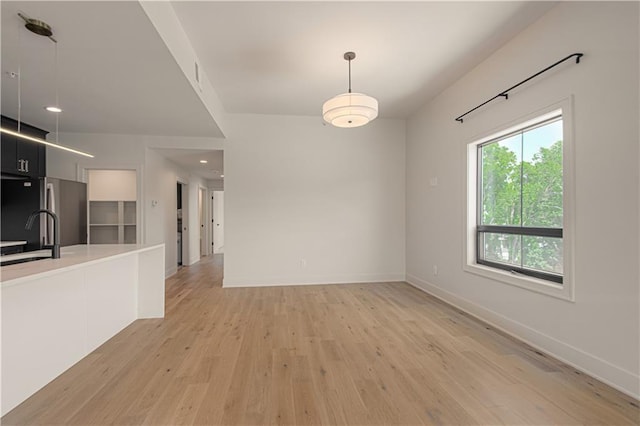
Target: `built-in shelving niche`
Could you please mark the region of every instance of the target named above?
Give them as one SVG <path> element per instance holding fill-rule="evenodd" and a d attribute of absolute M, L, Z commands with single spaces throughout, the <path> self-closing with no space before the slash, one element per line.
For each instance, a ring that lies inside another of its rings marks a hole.
<path fill-rule="evenodd" d="M 89 244 L 135 244 L 137 240 L 137 205 L 135 200 L 136 196 L 136 172 L 132 170 L 89 170 Z"/>
<path fill-rule="evenodd" d="M 89 226 L 90 244 L 136 244 L 136 201 L 90 201 L 89 206 Z"/>

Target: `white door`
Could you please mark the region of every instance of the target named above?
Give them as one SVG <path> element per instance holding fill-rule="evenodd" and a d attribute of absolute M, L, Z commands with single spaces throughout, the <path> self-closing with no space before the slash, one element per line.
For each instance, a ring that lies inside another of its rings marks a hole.
<path fill-rule="evenodd" d="M 200 237 L 200 256 L 203 256 L 207 255 L 206 238 L 206 228 L 205 224 L 206 220 L 206 190 L 200 187 L 198 200 L 199 206 L 199 215 Z"/>
<path fill-rule="evenodd" d="M 220 253 L 224 253 L 224 191 L 214 191 L 213 194 L 213 232 L 212 230 L 213 238 L 213 250 L 214 254 Z"/>

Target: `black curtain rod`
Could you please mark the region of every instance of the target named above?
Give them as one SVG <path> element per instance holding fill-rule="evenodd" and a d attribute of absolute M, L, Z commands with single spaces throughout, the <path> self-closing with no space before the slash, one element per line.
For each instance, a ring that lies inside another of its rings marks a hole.
<path fill-rule="evenodd" d="M 582 53 L 573 53 L 540 71 L 524 80 L 509 88 L 501 92 L 497 95 L 486 101 L 480 104 L 474 108 L 455 118 L 456 121 L 463 123 L 463 117 L 478 109 L 492 101 L 498 98 L 503 97 L 508 100 L 508 93 L 512 90 L 520 86 L 525 83 L 549 70 L 566 61 L 573 57 L 577 58 L 576 59 L 576 64 L 579 64 L 581 57 L 585 55 Z"/>

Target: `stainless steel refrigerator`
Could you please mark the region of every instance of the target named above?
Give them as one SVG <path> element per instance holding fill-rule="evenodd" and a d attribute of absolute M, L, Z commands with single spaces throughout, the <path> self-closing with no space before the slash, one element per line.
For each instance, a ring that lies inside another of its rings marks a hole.
<path fill-rule="evenodd" d="M 0 222 L 1 222 L 1 240 L 28 241 L 24 251 L 36 250 L 53 243 L 53 225 L 51 220 L 41 214 L 40 226 L 34 226 L 31 231 L 26 230 L 25 226 L 28 216 L 34 211 L 41 208 L 50 210 L 58 215 L 60 223 L 60 240 L 61 246 L 66 246 L 87 243 L 87 188 L 85 183 L 53 178 L 29 179 L 7 179 L 3 177 L 2 181 Z"/>

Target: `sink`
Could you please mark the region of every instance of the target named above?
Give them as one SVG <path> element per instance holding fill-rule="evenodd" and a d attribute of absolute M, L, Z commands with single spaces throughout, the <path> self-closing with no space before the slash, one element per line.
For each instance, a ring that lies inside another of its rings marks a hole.
<path fill-rule="evenodd" d="M 52 257 L 50 256 L 35 256 L 37 257 L 33 257 L 18 259 L 4 261 L 0 261 L 0 266 L 6 266 L 10 265 L 17 264 L 34 261 L 45 259 L 49 259 Z"/>

